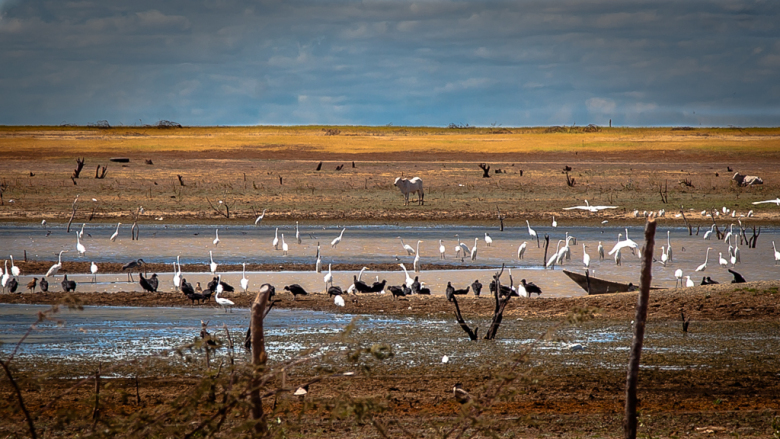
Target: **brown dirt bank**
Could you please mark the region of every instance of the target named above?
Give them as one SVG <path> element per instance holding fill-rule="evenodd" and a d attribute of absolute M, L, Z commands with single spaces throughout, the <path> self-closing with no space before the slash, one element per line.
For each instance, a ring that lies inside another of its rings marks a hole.
<path fill-rule="evenodd" d="M 780 281 L 759 281 L 740 284 L 727 284 L 652 291 L 649 312 L 649 319 L 679 319 L 681 308 L 695 321 L 700 320 L 774 320 L 780 317 L 779 293 Z M 317 293 L 295 300 L 279 286 L 275 299 L 279 300 L 276 306 L 283 308 L 302 309 L 355 314 L 388 314 L 410 316 L 451 316 L 455 308 L 441 295 L 425 296 L 418 295 L 396 300 L 389 294 L 381 295 L 369 294 L 347 297 L 345 308 L 335 306 L 332 299 L 325 294 Z M 597 318 L 609 320 L 619 319 L 632 320 L 635 314 L 637 293 L 621 293 L 567 298 L 513 298 L 505 313 L 506 317 L 531 318 L 564 318 L 576 310 L 589 309 Z M 190 306 L 190 301 L 178 293 L 19 293 L 0 295 L 0 303 L 56 304 L 65 302 L 86 305 L 123 306 Z M 461 296 L 459 302 L 465 318 L 492 315 L 494 305 L 492 298 L 483 294 L 483 297 Z M 225 293 L 223 297 L 230 298 L 239 307 L 249 307 L 255 294 Z M 213 301 L 198 306 L 217 306 Z"/>

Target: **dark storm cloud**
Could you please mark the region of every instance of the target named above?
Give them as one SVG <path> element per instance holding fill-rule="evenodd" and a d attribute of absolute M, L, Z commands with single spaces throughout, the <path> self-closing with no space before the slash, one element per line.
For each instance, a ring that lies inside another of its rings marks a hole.
<path fill-rule="evenodd" d="M 431 1 L 300 2 L 223 0 L 103 2 L 87 1 L 0 0 L 0 96 L 0 124 L 32 124 L 85 123 L 107 118 L 113 124 L 151 123 L 163 118 L 187 124 L 351 124 L 444 125 L 450 123 L 528 125 L 607 123 L 630 125 L 778 125 L 780 113 L 780 46 L 777 27 L 779 11 L 772 1 L 683 2 L 571 1 L 467 2 Z"/>

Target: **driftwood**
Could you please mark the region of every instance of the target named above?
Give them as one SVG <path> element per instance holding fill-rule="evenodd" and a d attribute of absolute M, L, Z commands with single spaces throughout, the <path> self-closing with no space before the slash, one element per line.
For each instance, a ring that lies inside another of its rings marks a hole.
<path fill-rule="evenodd" d="M 70 227 L 75 216 L 77 208 L 76 209 L 76 204 L 79 196 L 77 195 L 73 203 L 72 204 L 72 213 L 67 225 L 67 229 L 66 232 L 70 234 Z"/>
<path fill-rule="evenodd" d="M 184 184 L 182 175 L 177 175 L 180 185 L 181 186 L 185 186 L 185 184 Z"/>
<path fill-rule="evenodd" d="M 449 299 L 455 304 L 455 314 L 456 320 L 460 325 L 463 330 L 467 333 L 471 341 L 476 341 L 478 338 L 478 327 L 475 327 L 473 331 L 464 320 L 461 313 L 456 297 L 453 294 Z"/>
<path fill-rule="evenodd" d="M 500 223 L 499 228 L 500 231 L 504 231 L 504 219 L 507 217 L 501 213 L 500 208 L 496 204 L 498 218 Z"/>
<path fill-rule="evenodd" d="M 505 266 L 502 264 L 501 270 L 493 276 L 496 288 L 493 292 L 495 301 L 494 314 L 489 328 L 483 339 L 488 340 L 494 340 L 503 318 L 503 314 L 506 306 L 512 296 L 511 294 L 502 297 L 500 294 L 501 289 L 500 278 L 503 273 Z M 478 326 L 472 330 L 463 318 L 457 300 L 456 296 L 453 295 L 448 298 L 455 306 L 455 314 L 456 320 L 469 337 L 472 342 L 478 340 Z M 514 285 L 510 274 L 510 289 Z"/>
<path fill-rule="evenodd" d="M 567 186 L 571 187 L 575 186 L 576 183 L 574 178 L 569 176 L 568 172 L 566 172 L 566 178 Z"/>
<path fill-rule="evenodd" d="M 490 166 L 484 163 L 482 163 L 477 166 L 483 171 L 483 178 L 490 178 L 490 173 L 489 175 L 490 167 Z"/>
<path fill-rule="evenodd" d="M 639 369 L 649 302 L 650 285 L 652 278 L 652 265 L 655 241 L 656 223 L 654 219 L 648 219 L 645 230 L 645 245 L 642 252 L 642 258 L 640 278 L 640 288 L 636 310 L 634 329 L 634 335 L 631 348 L 627 375 L 625 404 L 624 437 L 628 439 L 636 439 L 638 421 L 637 416 L 637 386 Z"/>

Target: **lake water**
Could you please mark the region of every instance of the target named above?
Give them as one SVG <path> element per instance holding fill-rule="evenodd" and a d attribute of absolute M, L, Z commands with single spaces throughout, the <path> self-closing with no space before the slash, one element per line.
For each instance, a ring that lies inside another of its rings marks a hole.
<path fill-rule="evenodd" d="M 382 226 L 347 226 L 341 243 L 333 249 L 330 243 L 342 230 L 341 226 L 300 226 L 301 245 L 295 239 L 295 224 L 279 225 L 279 239 L 283 233 L 289 248 L 287 256 L 272 247 L 277 226 L 223 226 L 144 224 L 140 241 L 130 241 L 129 226 L 123 226 L 115 243 L 109 240 L 117 225 L 86 224 L 82 242 L 87 250 L 85 257 L 77 254 L 75 231 L 81 228 L 81 223 L 73 225 L 70 235 L 63 224 L 36 225 L 4 224 L 0 227 L 0 249 L 20 260 L 26 250 L 29 258 L 53 260 L 60 250 L 68 250 L 62 260 L 126 262 L 140 258 L 148 262 L 172 263 L 179 255 L 183 264 L 203 264 L 203 273 L 185 273 L 188 282 L 207 282 L 212 276 L 207 271 L 211 250 L 215 262 L 220 264 L 261 263 L 290 263 L 314 265 L 318 242 L 320 243 L 324 272 L 329 264 L 404 263 L 413 278 L 415 274 L 436 294 L 443 294 L 448 280 L 461 289 L 478 278 L 485 286 L 495 270 L 469 270 L 474 265 L 499 267 L 503 263 L 512 268 L 515 283 L 524 278 L 543 288 L 543 297 L 572 296 L 585 294 L 556 267 L 554 271 L 542 269 L 543 251 L 529 235 L 526 227 L 508 228 L 503 232 L 487 227 L 445 226 L 420 227 Z M 669 230 L 674 260 L 665 266 L 655 262 L 653 284 L 662 287 L 675 287 L 674 271 L 680 268 L 698 284 L 704 274 L 720 282 L 730 282 L 732 276 L 718 264 L 718 252 L 727 258 L 729 244 L 713 239 L 704 241 L 701 236 L 689 236 L 685 228 L 665 228 L 659 224 L 655 256 L 660 260 L 661 245 L 666 245 Z M 531 224 L 539 235 L 550 234 L 550 255 L 567 231 L 578 239 L 571 247 L 571 260 L 564 263 L 563 268 L 583 272 L 583 243 L 591 258 L 591 271 L 595 276 L 617 281 L 638 283 L 640 259 L 624 249 L 621 267 L 609 256 L 603 261 L 598 260 L 597 247 L 600 240 L 608 252 L 617 241 L 619 234 L 626 234 L 625 227 L 553 227 Z M 779 229 L 763 227 L 756 250 L 740 244 L 741 262 L 734 269 L 750 280 L 771 280 L 780 277 L 780 267 L 775 264 L 771 242 L 780 239 Z M 248 273 L 251 292 L 267 281 L 279 287 L 296 282 L 311 291 L 324 291 L 323 275 L 310 271 L 295 272 Z M 140 291 L 140 285 L 127 283 L 127 275 L 99 275 L 95 285 L 90 274 L 68 276 L 79 283 L 78 291 Z M 406 278 L 400 266 L 396 272 L 365 272 L 363 280 L 387 279 L 389 285 L 400 285 Z M 474 246 L 474 238 L 478 238 L 476 261 L 456 259 L 454 250 L 459 239 L 470 248 Z M 398 236 L 416 249 L 418 240 L 422 272 L 412 273 L 414 257 L 407 255 Z M 347 288 L 356 272 L 333 272 L 335 284 Z M 160 274 L 162 291 L 172 290 L 172 271 Z M 237 287 L 242 276 L 241 272 L 225 272 L 222 279 Z M 642 227 L 628 227 L 628 235 L 641 246 L 643 234 Z M 704 273 L 694 273 L 695 268 L 704 262 L 707 247 L 711 247 L 707 269 Z M 524 260 L 517 259 L 518 245 L 528 242 Z M 455 265 L 465 270 L 436 270 L 439 264 Z M 22 285 L 31 277 L 43 273 L 23 273 L 20 280 Z M 440 259 L 439 240 L 446 246 L 446 259 Z M 217 247 L 212 243 L 218 226 L 220 242 Z M 489 248 L 484 241 L 486 232 L 494 240 Z M 59 291 L 59 285 L 51 282 L 53 291 Z"/>

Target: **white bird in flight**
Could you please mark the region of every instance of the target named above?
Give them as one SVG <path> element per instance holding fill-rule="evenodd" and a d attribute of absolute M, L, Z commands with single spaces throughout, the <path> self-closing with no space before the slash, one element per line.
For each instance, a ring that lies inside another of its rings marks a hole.
<path fill-rule="evenodd" d="M 769 200 L 753 202 L 754 205 L 768 203 L 773 203 L 779 206 L 780 206 L 780 198 L 777 198 L 773 200 Z"/>
<path fill-rule="evenodd" d="M 618 208 L 618 206 L 591 206 L 587 200 L 585 200 L 585 206 L 575 206 L 562 209 L 565 210 L 572 210 L 577 209 L 582 210 L 586 210 L 590 212 L 595 213 L 601 210 Z"/>

